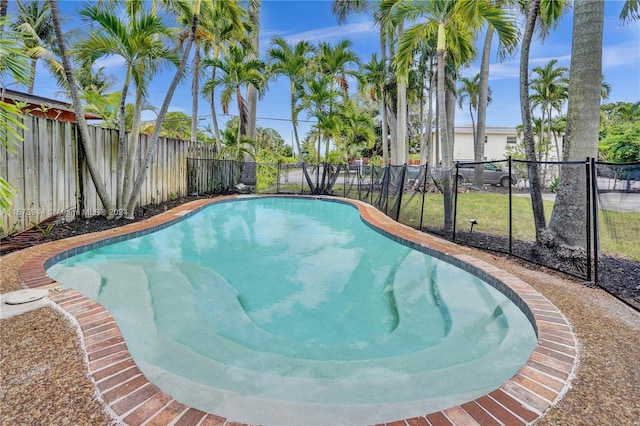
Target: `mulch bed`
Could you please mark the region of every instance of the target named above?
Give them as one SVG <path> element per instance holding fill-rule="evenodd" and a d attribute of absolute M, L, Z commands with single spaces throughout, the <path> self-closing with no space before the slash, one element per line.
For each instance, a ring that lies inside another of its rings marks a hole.
<path fill-rule="evenodd" d="M 0 255 L 51 241 L 88 233 L 101 231 L 125 225 L 137 221 L 144 220 L 184 203 L 205 197 L 201 195 L 183 197 L 162 203 L 136 208 L 134 221 L 124 218 L 109 220 L 102 216 L 97 216 L 87 219 L 79 219 L 72 222 L 56 223 L 47 235 L 41 231 L 47 227 L 41 224 L 40 229 L 35 228 L 3 238 L 0 242 Z M 542 264 L 561 273 L 569 274 L 586 285 L 592 286 L 593 282 L 586 282 L 586 264 L 571 264 L 554 256 L 549 250 L 543 250 L 536 242 L 522 241 L 514 241 L 512 245 L 512 255 L 508 254 L 508 238 L 476 232 L 457 232 L 455 242 L 506 256 L 524 264 L 529 268 L 546 268 Z M 628 259 L 601 255 L 598 259 L 598 278 L 597 285 L 624 301 L 635 309 L 640 311 L 640 262 Z M 424 229 L 424 231 L 450 238 L 442 235 L 441 230 L 435 229 Z M 54 217 L 49 222 L 55 223 Z"/>
<path fill-rule="evenodd" d="M 551 251 L 532 241 L 513 241 L 510 255 L 508 238 L 477 232 L 457 232 L 455 242 L 507 257 L 530 268 L 538 267 L 544 269 L 566 274 L 588 286 L 598 286 L 622 300 L 637 310 L 640 310 L 640 262 L 630 259 L 606 255 L 598 255 L 597 284 L 594 284 L 595 272 L 595 264 L 592 260 L 592 281 L 587 281 L 587 266 L 586 261 L 573 263 L 558 257 Z M 442 235 L 442 231 L 435 229 L 426 230 L 424 231 Z"/>

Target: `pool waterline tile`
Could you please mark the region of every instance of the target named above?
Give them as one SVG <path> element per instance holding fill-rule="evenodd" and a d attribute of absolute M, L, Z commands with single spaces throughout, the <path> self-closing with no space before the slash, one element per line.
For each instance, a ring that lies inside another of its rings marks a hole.
<path fill-rule="evenodd" d="M 425 417 L 399 419 L 400 424 L 479 424 L 483 421 L 510 424 L 515 419 L 523 424 L 533 421 L 550 408 L 569 386 L 578 353 L 573 332 L 562 313 L 543 296 L 526 283 L 495 266 L 466 254 L 459 246 L 395 222 L 368 204 L 353 200 L 327 199 L 354 205 L 367 225 L 391 238 L 452 264 L 479 277 L 507 295 L 527 315 L 538 335 L 538 345 L 525 365 L 524 373 L 519 373 L 487 396 L 435 413 L 425 413 Z M 90 374 L 95 374 L 94 381 L 111 380 L 128 370 L 131 357 L 112 317 L 106 310 L 76 291 L 62 290 L 51 293 L 50 298 L 78 321 L 86 346 Z M 59 288 L 59 284 L 47 276 L 45 270 L 50 266 L 73 255 L 118 241 L 134 238 L 171 225 L 196 213 L 210 204 L 233 201 L 237 196 L 227 196 L 214 199 L 196 200 L 149 219 L 70 241 L 58 242 L 54 248 L 29 258 L 19 269 L 19 275 L 23 283 L 30 288 Z M 123 374 L 105 393 L 97 387 L 96 391 L 123 422 L 155 424 L 164 419 L 172 419 L 175 425 L 220 424 L 236 424 L 214 414 L 208 414 L 178 402 L 152 384 L 141 374 L 133 378 Z M 101 327 L 111 328 L 111 322 L 117 331 L 109 333 L 107 339 L 91 339 L 91 330 Z M 536 376 L 542 381 L 552 380 L 553 389 L 535 381 Z"/>

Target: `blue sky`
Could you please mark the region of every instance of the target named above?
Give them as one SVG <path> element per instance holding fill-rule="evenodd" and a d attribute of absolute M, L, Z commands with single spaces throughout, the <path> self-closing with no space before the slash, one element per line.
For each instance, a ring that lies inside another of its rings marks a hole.
<path fill-rule="evenodd" d="M 261 58 L 269 45 L 272 37 L 281 35 L 293 43 L 303 39 L 313 43 L 322 41 L 334 43 L 344 38 L 352 40 L 353 48 L 363 61 L 368 61 L 372 53 L 379 52 L 378 35 L 367 14 L 352 16 L 345 25 L 338 26 L 335 18 L 331 13 L 331 1 L 287 0 L 263 0 L 261 18 Z M 623 2 L 616 0 L 607 0 L 605 7 L 603 70 L 606 81 L 613 87 L 608 102 L 624 101 L 629 102 L 640 102 L 640 22 L 634 22 L 623 26 L 618 18 Z M 520 124 L 519 91 L 518 79 L 519 67 L 519 51 L 515 56 L 500 62 L 495 54 L 491 60 L 490 83 L 493 101 L 488 108 L 487 124 L 491 126 L 503 126 L 514 127 Z M 286 78 L 270 83 L 268 91 L 258 106 L 258 126 L 276 128 L 289 145 L 292 138 L 289 110 L 289 87 Z M 547 37 L 544 42 L 534 38 L 530 56 L 530 67 L 544 66 L 552 59 L 557 59 L 560 66 L 570 67 L 572 20 L 572 9 L 565 14 L 556 30 Z M 158 107 L 162 104 L 172 72 L 168 71 L 159 75 L 152 81 L 149 92 L 150 103 Z M 190 81 L 184 81 L 175 93 L 170 109 L 191 114 Z M 57 87 L 42 68 L 36 78 L 35 94 L 47 97 L 56 97 Z M 116 87 L 121 88 L 122 60 L 116 57 L 111 57 L 99 61 L 107 73 L 115 75 L 117 82 Z M 62 0 L 60 4 L 61 12 L 68 17 L 68 26 L 86 25 L 73 18 L 78 15 L 72 12 L 82 4 L 76 1 Z M 211 122 L 209 105 L 201 99 L 199 109 L 200 123 L 202 127 Z M 468 110 L 457 110 L 456 125 L 470 124 Z M 479 59 L 463 72 L 463 76 L 470 77 L 479 71 Z M 301 122 L 301 138 L 311 125 Z M 218 106 L 219 122 L 224 123 L 230 117 L 220 116 L 221 110 Z M 300 116 L 301 121 L 306 118 L 304 111 Z M 147 113 L 146 118 L 154 117 Z"/>

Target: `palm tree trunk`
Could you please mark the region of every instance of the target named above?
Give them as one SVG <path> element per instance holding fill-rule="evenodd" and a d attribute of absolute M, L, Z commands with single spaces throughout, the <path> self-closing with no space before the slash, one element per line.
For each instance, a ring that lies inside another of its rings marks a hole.
<path fill-rule="evenodd" d="M 445 100 L 446 104 L 445 108 L 446 112 L 447 136 L 448 143 L 449 149 L 449 157 L 451 161 L 451 165 L 453 166 L 455 147 L 455 117 L 456 95 L 454 90 L 446 89 Z M 450 82 L 450 88 L 455 86 L 453 82 Z"/>
<path fill-rule="evenodd" d="M 28 90 L 28 94 L 33 94 L 33 92 L 35 81 L 36 69 L 37 63 L 37 59 L 32 59 L 30 65 L 29 81 Z"/>
<path fill-rule="evenodd" d="M 574 3 L 573 39 L 570 70 L 569 95 L 565 141 L 563 148 L 568 160 L 581 160 L 597 156 L 599 129 L 602 68 L 602 47 L 604 12 L 604 2 L 597 0 L 586 0 Z M 585 174 L 566 166 L 561 169 L 560 183 L 549 226 L 552 231 L 567 245 L 585 247 L 586 243 L 585 227 L 586 216 L 584 206 L 586 205 Z"/>
<path fill-rule="evenodd" d="M 445 32 L 444 25 L 442 22 L 439 26 L 437 58 L 438 62 L 438 84 L 438 106 L 440 137 L 440 142 L 442 153 L 442 168 L 446 170 L 444 177 L 443 187 L 444 203 L 444 232 L 451 232 L 453 228 L 453 202 L 451 180 L 451 172 L 452 164 L 451 151 L 448 133 L 446 106 L 445 71 L 444 55 L 445 53 Z"/>
<path fill-rule="evenodd" d="M 479 87 L 476 136 L 474 154 L 474 161 L 479 162 L 484 159 L 484 152 L 485 148 L 484 144 L 486 125 L 486 116 L 488 104 L 489 76 L 489 64 L 492 39 L 494 31 L 493 27 L 489 25 L 486 32 L 480 69 Z M 475 188 L 480 188 L 484 185 L 482 167 L 477 167 L 474 173 L 474 180 L 473 184 Z"/>
<path fill-rule="evenodd" d="M 132 128 L 129 137 L 127 156 L 124 171 L 122 194 L 123 200 L 128 200 L 131 195 L 131 189 L 133 182 L 134 163 L 138 148 L 140 135 L 139 135 L 142 107 L 144 102 L 142 90 L 137 87 L 136 90 L 136 102 L 133 115 Z"/>
<path fill-rule="evenodd" d="M 7 14 L 8 2 L 10 0 L 0 0 L 0 19 L 5 18 Z M 0 31 L 2 28 L 3 27 L 0 27 Z"/>
<path fill-rule="evenodd" d="M 238 103 L 239 117 L 237 137 L 236 144 L 237 149 L 236 160 L 238 161 L 242 160 L 240 159 L 241 145 L 243 124 L 246 126 L 246 123 L 243 123 L 243 112 L 242 114 L 243 106 L 241 91 L 239 87 L 236 91 L 237 103 Z"/>
<path fill-rule="evenodd" d="M 428 164 L 435 165 L 435 157 L 433 154 L 433 139 L 432 135 L 433 111 L 433 96 L 435 92 L 434 89 L 434 78 L 436 74 L 432 73 L 429 82 L 429 87 L 427 117 L 427 131 L 426 148 L 424 153 L 421 152 L 421 162 L 424 164 Z M 433 71 L 433 63 L 430 59 L 430 70 Z"/>
<path fill-rule="evenodd" d="M 529 83 L 528 76 L 530 47 L 538 14 L 540 7 L 540 0 L 533 0 L 530 4 L 527 15 L 527 19 L 522 41 L 520 68 L 520 100 L 525 150 L 530 184 L 530 190 L 536 235 L 536 241 L 542 241 L 542 233 L 546 225 L 538 167 L 536 162 L 535 145 L 532 126 L 531 111 L 531 105 L 529 97 Z"/>
<path fill-rule="evenodd" d="M 184 51 L 180 64 L 169 87 L 163 103 L 159 112 L 149 146 L 144 158 L 142 165 L 135 182 L 126 209 L 126 218 L 133 219 L 135 208 L 139 198 L 141 188 L 144 181 L 157 145 L 158 140 L 162 125 L 165 119 L 168 108 L 174 93 L 186 67 L 186 65 L 195 36 L 198 20 L 198 16 L 200 4 L 200 0 L 195 0 L 194 9 L 194 15 L 192 23 L 191 33 Z"/>
<path fill-rule="evenodd" d="M 253 45 L 255 50 L 250 54 L 250 58 L 257 58 L 259 53 L 260 23 L 261 0 L 250 0 L 248 10 L 250 23 L 252 24 L 254 33 Z M 257 108 L 257 88 L 250 85 L 247 89 L 248 119 L 248 130 L 247 135 L 250 139 L 255 140 L 256 136 Z"/>
<path fill-rule="evenodd" d="M 405 155 L 407 144 L 406 138 L 407 128 L 407 78 L 398 74 L 397 79 L 397 136 L 395 154 L 392 158 L 392 164 L 397 165 L 402 165 L 406 163 L 406 155 Z M 401 39 L 403 32 L 403 24 L 401 21 L 398 25 L 397 34 L 398 40 Z"/>
<path fill-rule="evenodd" d="M 387 165 L 389 161 L 388 130 L 386 107 L 386 100 L 385 81 L 383 81 L 379 89 L 380 95 L 380 104 L 381 126 L 382 145 L 383 155 L 383 165 Z M 384 64 L 385 78 L 386 81 L 386 38 L 381 27 L 380 32 L 380 38 L 381 60 Z"/>
<path fill-rule="evenodd" d="M 222 148 L 220 139 L 219 128 L 218 124 L 216 111 L 215 106 L 215 89 L 212 89 L 211 94 L 210 103 L 211 113 L 213 125 L 216 144 L 216 152 L 217 154 L 221 153 Z M 215 80 L 216 72 L 216 67 L 213 67 L 212 74 L 212 80 Z"/>
<path fill-rule="evenodd" d="M 419 97 L 419 144 L 421 155 L 421 161 L 422 159 L 422 153 L 425 149 L 425 133 L 424 124 L 425 126 L 424 119 L 425 115 L 424 100 L 424 90 L 421 90 Z M 424 75 L 422 78 L 422 82 L 424 82 Z M 421 163 L 422 165 L 422 160 Z"/>
<path fill-rule="evenodd" d="M 192 63 L 192 106 L 191 129 L 191 142 L 193 143 L 197 142 L 197 135 L 198 113 L 199 91 L 199 79 L 200 57 L 200 45 L 196 42 L 196 46 Z"/>
<path fill-rule="evenodd" d="M 300 144 L 298 132 L 297 127 L 297 120 L 295 116 L 295 98 L 294 100 L 295 93 L 295 89 L 294 80 L 292 79 L 290 80 L 291 102 L 291 109 L 292 123 L 294 135 L 296 146 L 298 150 L 299 156 L 299 160 L 302 164 L 303 160 L 303 155 Z"/>
<path fill-rule="evenodd" d="M 92 146 L 89 142 L 89 135 L 88 126 L 84 116 L 84 112 L 71 64 L 66 49 L 56 0 L 49 0 L 52 19 L 60 56 L 62 60 L 65 73 L 76 116 L 77 123 L 80 130 L 82 144 L 85 154 L 88 169 L 95 187 L 106 213 L 107 218 L 114 218 L 113 206 L 105 185 L 98 171 Z"/>
<path fill-rule="evenodd" d="M 124 201 L 123 194 L 123 173 L 125 161 L 125 149 L 126 127 L 126 100 L 131 78 L 131 65 L 128 65 L 119 105 L 118 112 L 119 133 L 118 134 L 118 146 L 116 170 L 116 209 L 122 209 Z"/>

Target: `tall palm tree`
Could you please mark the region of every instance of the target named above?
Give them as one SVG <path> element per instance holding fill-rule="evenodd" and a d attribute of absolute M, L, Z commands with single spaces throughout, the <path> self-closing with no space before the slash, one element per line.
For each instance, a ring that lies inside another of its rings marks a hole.
<path fill-rule="evenodd" d="M 320 164 L 320 157 L 322 137 L 324 136 L 325 140 L 325 152 L 328 156 L 330 139 L 337 133 L 337 128 L 333 125 L 335 122 L 332 118 L 333 106 L 340 95 L 340 91 L 334 89 L 332 76 L 326 75 L 322 75 L 318 78 L 313 78 L 307 81 L 304 89 L 303 102 L 303 106 L 308 112 L 308 116 L 316 118 L 319 124 L 317 127 L 319 131 L 317 154 L 317 160 Z"/>
<path fill-rule="evenodd" d="M 476 138 L 476 144 L 474 150 L 474 161 L 479 162 L 484 159 L 484 144 L 486 125 L 486 117 L 489 100 L 489 79 L 490 65 L 489 63 L 495 30 L 493 26 L 489 24 L 486 27 L 484 43 L 482 50 L 482 54 L 480 68 L 479 95 L 477 115 Z M 502 58 L 512 54 L 518 46 L 519 37 L 510 40 L 511 44 L 505 44 L 499 39 L 498 50 L 499 56 Z M 477 165 L 474 172 L 474 186 L 478 187 L 482 187 L 483 183 L 483 174 L 481 165 Z M 494 0 L 497 7 L 503 8 L 508 13 L 510 13 L 515 0 Z"/>
<path fill-rule="evenodd" d="M 205 88 L 208 90 L 219 86 L 223 87 L 220 100 L 224 114 L 228 113 L 231 100 L 235 96 L 240 121 L 237 138 L 238 142 L 237 146 L 239 150 L 241 145 L 240 141 L 242 136 L 247 134 L 246 129 L 248 125 L 248 108 L 245 95 L 244 96 L 241 89 L 246 89 L 251 86 L 259 90 L 265 84 L 266 80 L 264 73 L 265 64 L 261 61 L 247 59 L 246 50 L 238 46 L 231 46 L 227 55 L 222 59 L 210 59 L 209 64 L 217 68 L 221 71 L 221 75 L 205 83 Z"/>
<path fill-rule="evenodd" d="M 114 218 L 112 200 L 108 193 L 104 182 L 98 170 L 92 145 L 90 141 L 88 126 L 84 115 L 84 111 L 70 60 L 67 52 L 56 0 L 49 0 L 49 2 L 56 40 L 66 76 L 71 97 L 76 115 L 76 119 L 80 130 L 81 140 L 89 172 L 101 202 L 107 213 L 108 218 Z"/>
<path fill-rule="evenodd" d="M 248 58 L 251 60 L 259 60 L 259 55 L 260 19 L 262 0 L 249 0 L 248 5 L 249 22 L 251 26 L 253 39 L 252 42 L 252 49 L 248 51 Z M 257 110 L 258 88 L 250 85 L 247 89 L 248 115 L 249 124 L 248 127 L 248 133 L 249 138 L 255 140 L 256 136 Z"/>
<path fill-rule="evenodd" d="M 135 181 L 126 208 L 126 218 L 130 219 L 134 218 L 134 211 L 139 199 L 141 189 L 143 184 L 154 153 L 156 148 L 161 129 L 171 101 L 179 82 L 183 75 L 190 53 L 192 45 L 196 35 L 200 10 L 201 0 L 194 0 L 193 7 L 193 15 L 190 36 L 185 47 L 181 60 L 174 76 L 168 88 L 167 93 L 158 114 L 153 134 L 152 134 L 147 151 L 145 154 L 141 168 Z"/>
<path fill-rule="evenodd" d="M 300 91 L 309 71 L 310 56 L 314 51 L 314 47 L 308 42 L 304 41 L 300 41 L 294 45 L 289 44 L 286 40 L 280 37 L 275 37 L 271 42 L 273 46 L 269 49 L 267 54 L 270 60 L 272 71 L 275 75 L 283 75 L 288 77 L 290 82 L 290 102 L 292 123 L 296 146 L 298 150 L 300 162 L 304 161 L 298 133 L 297 123 L 297 119 L 299 111 L 298 105 Z"/>
<path fill-rule="evenodd" d="M 532 91 L 530 98 L 534 107 L 539 106 L 542 114 L 542 122 L 546 123 L 547 137 L 551 138 L 552 115 L 554 110 L 560 113 L 564 104 L 568 96 L 568 68 L 556 66 L 558 59 L 553 59 L 543 67 L 536 67 L 532 69 L 535 76 L 531 79 L 530 86 Z M 555 147 L 557 158 L 562 159 L 559 146 L 557 142 Z M 543 137 L 541 133 L 540 137 L 541 141 Z"/>
<path fill-rule="evenodd" d="M 529 54 L 534 32 L 537 28 L 542 38 L 557 24 L 568 2 L 564 0 L 532 0 L 526 11 L 526 21 L 521 44 L 520 73 L 520 103 L 523 127 L 523 135 L 529 178 L 535 229 L 537 241 L 542 241 L 542 233 L 546 226 L 544 207 L 542 199 L 542 185 L 536 160 L 535 143 L 532 123 L 531 104 L 529 94 Z"/>
<path fill-rule="evenodd" d="M 13 24 L 14 30 L 23 34 L 22 38 L 26 52 L 31 59 L 28 86 L 27 84 L 28 93 L 32 95 L 35 81 L 37 62 L 41 59 L 52 61 L 53 57 L 50 51 L 51 46 L 55 37 L 52 19 L 49 6 L 46 2 L 35 1 L 30 1 L 26 3 L 16 0 L 18 8 L 18 12 L 16 20 Z"/>
<path fill-rule="evenodd" d="M 460 79 L 460 86 L 457 91 L 458 99 L 458 108 L 463 109 L 466 100 L 467 103 L 472 124 L 472 130 L 474 145 L 475 146 L 476 139 L 475 114 L 478 108 L 479 94 L 479 84 L 480 74 L 478 73 L 472 78 L 468 78 L 464 77 Z"/>
<path fill-rule="evenodd" d="M 342 103 L 336 112 L 338 120 L 338 130 L 340 133 L 338 143 L 336 143 L 337 147 L 352 155 L 363 150 L 372 148 L 375 142 L 375 135 L 373 129 L 373 118 L 365 111 L 354 100 L 349 100 L 348 102 Z"/>
<path fill-rule="evenodd" d="M 396 61 L 400 75 L 407 75 L 415 47 L 421 39 L 429 35 L 437 33 L 437 78 L 439 127 L 442 150 L 442 166 L 447 169 L 451 169 L 453 164 L 453 146 L 449 133 L 446 107 L 445 58 L 458 48 L 458 65 L 468 59 L 471 35 L 485 22 L 493 27 L 500 40 L 507 45 L 512 45 L 517 35 L 513 19 L 493 3 L 483 0 L 454 2 L 447 0 L 433 0 L 429 2 L 403 2 L 398 7 L 398 15 L 406 19 L 426 18 L 426 21 L 417 24 L 407 30 L 405 36 L 400 42 L 399 50 Z M 448 233 L 453 227 L 453 212 L 450 173 L 446 173 L 443 187 L 445 216 L 444 221 L 444 228 Z M 460 49 L 467 49 L 466 53 Z"/>
<path fill-rule="evenodd" d="M 22 84 L 27 84 L 29 71 L 27 63 L 28 58 L 20 44 L 20 34 L 14 34 L 10 31 L 5 32 L 4 27 L 8 20 L 4 16 L 0 16 L 0 92 L 4 89 L 7 77 Z M 9 156 L 16 152 L 15 146 L 24 139 L 17 129 L 25 130 L 26 128 L 20 119 L 21 112 L 18 106 L 3 101 L 0 96 L 0 154 L 4 156 L 5 151 Z M 8 214 L 14 196 L 16 192 L 16 188 L 0 176 L 0 212 Z"/>
<path fill-rule="evenodd" d="M 334 45 L 324 42 L 320 43 L 317 52 L 315 59 L 317 68 L 320 73 L 330 76 L 333 80 L 334 88 L 341 89 L 344 99 L 348 99 L 349 82 L 348 76 L 356 77 L 357 73 L 356 67 L 359 63 L 359 59 L 357 55 L 351 48 L 353 43 L 347 39 L 343 39 Z"/>
<path fill-rule="evenodd" d="M 588 157 L 595 158 L 598 150 L 601 89 L 602 75 L 602 47 L 604 20 L 604 3 L 597 1 L 574 2 L 573 39 L 569 83 L 569 97 L 567 117 L 567 127 L 563 149 L 567 160 L 582 160 Z M 585 247 L 587 237 L 585 231 L 586 216 L 584 210 L 586 204 L 585 177 L 584 173 L 576 173 L 568 167 L 562 167 L 560 173 L 560 182 L 549 225 L 554 238 L 559 238 L 560 242 L 568 246 Z"/>
<path fill-rule="evenodd" d="M 118 157 L 116 175 L 117 185 L 116 208 L 121 209 L 128 196 L 126 188 L 130 188 L 130 180 L 125 181 L 125 162 L 127 157 L 125 147 L 125 108 L 128 91 L 133 80 L 136 87 L 136 106 L 141 107 L 149 79 L 165 59 L 178 63 L 177 57 L 173 51 L 164 46 L 164 41 L 159 36 L 171 36 L 169 29 L 162 23 L 162 19 L 143 10 L 132 7 L 126 7 L 127 16 L 122 18 L 111 6 L 90 6 L 81 11 L 82 16 L 99 27 L 77 44 L 76 49 L 79 58 L 84 62 L 93 63 L 98 59 L 105 56 L 116 55 L 124 58 L 126 69 L 121 95 L 118 118 L 119 124 Z M 139 125 L 140 107 L 133 116 Z"/>
<path fill-rule="evenodd" d="M 364 87 L 368 89 L 368 93 L 371 100 L 379 103 L 379 113 L 381 118 L 382 138 L 383 164 L 388 164 L 389 158 L 389 149 L 387 137 L 386 120 L 386 104 L 384 100 L 385 94 L 385 86 L 387 82 L 387 67 L 384 59 L 378 60 L 377 56 L 374 52 L 369 62 L 362 66 L 359 75 L 360 84 Z"/>
<path fill-rule="evenodd" d="M 244 33 L 246 29 L 243 21 L 244 11 L 237 2 L 211 1 L 202 4 L 198 27 L 196 33 L 195 46 L 191 69 L 192 87 L 191 141 L 195 143 L 197 139 L 198 109 L 200 91 L 199 86 L 201 74 L 201 60 L 203 56 L 215 51 L 220 42 L 219 37 L 221 27 L 228 28 L 235 35 Z M 178 15 L 178 20 L 183 30 L 179 37 L 181 41 L 188 37 L 193 5 L 191 2 L 177 2 L 172 4 Z"/>
<path fill-rule="evenodd" d="M 208 99 L 211 111 L 214 138 L 216 142 L 216 148 L 217 152 L 221 152 L 222 146 L 219 134 L 219 128 L 215 104 L 215 91 L 216 85 L 211 83 L 216 80 L 216 76 L 218 68 L 212 65 L 211 59 L 218 60 L 227 53 L 230 45 L 240 45 L 247 49 L 251 49 L 244 21 L 242 29 L 239 29 L 230 18 L 224 12 L 216 10 L 216 18 L 210 22 L 211 26 L 207 29 L 212 32 L 213 39 L 210 46 L 211 50 L 203 61 L 201 65 L 203 69 L 211 68 L 211 75 L 207 80 L 209 83 L 205 83 L 202 90 L 202 94 Z"/>
<path fill-rule="evenodd" d="M 407 108 L 407 85 L 408 73 L 401 73 L 395 72 L 395 107 L 393 111 L 395 120 L 389 119 L 389 123 L 392 135 L 391 142 L 391 164 L 400 165 L 406 163 L 407 142 L 406 138 L 407 120 L 406 110 Z M 398 17 L 397 9 L 403 0 L 382 0 L 377 11 L 374 14 L 374 19 L 380 27 L 381 35 L 381 45 L 383 36 L 389 46 L 391 57 L 395 56 L 396 47 L 404 32 L 404 17 Z M 395 68 L 395 64 L 391 64 L 391 68 Z M 391 101 L 389 107 L 393 107 Z"/>
<path fill-rule="evenodd" d="M 476 119 L 479 115 L 480 97 L 480 72 L 471 79 L 467 78 L 460 78 L 461 86 L 458 92 L 458 105 L 462 110 L 464 101 L 467 100 L 472 124 L 472 129 L 474 148 L 474 161 L 482 161 L 484 156 L 484 134 L 480 140 L 479 130 L 476 124 Z M 482 165 L 479 164 L 475 166 L 473 186 L 480 189 L 483 185 L 483 178 Z M 491 102 L 491 92 L 490 87 L 487 87 L 487 104 Z"/>

